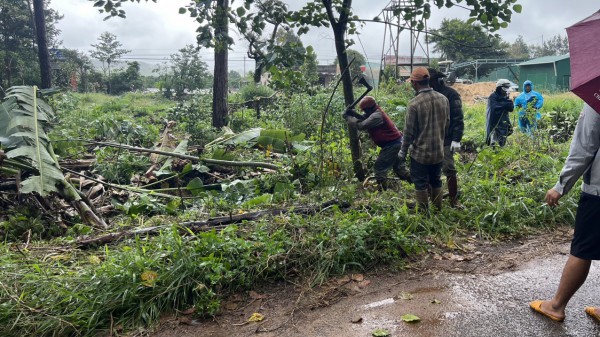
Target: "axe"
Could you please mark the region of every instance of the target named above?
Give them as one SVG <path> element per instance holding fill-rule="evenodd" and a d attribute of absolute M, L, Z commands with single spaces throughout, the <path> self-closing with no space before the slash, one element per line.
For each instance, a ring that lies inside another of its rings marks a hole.
<path fill-rule="evenodd" d="M 346 107 L 345 111 L 347 111 L 350 109 L 354 108 L 373 88 L 368 82 L 364 76 L 361 76 L 358 82 L 359 84 L 363 85 L 366 89 L 366 91 L 350 105 Z"/>

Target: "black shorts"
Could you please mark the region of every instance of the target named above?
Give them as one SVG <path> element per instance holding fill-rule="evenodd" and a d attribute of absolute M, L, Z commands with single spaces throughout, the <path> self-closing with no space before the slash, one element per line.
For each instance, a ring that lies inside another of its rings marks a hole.
<path fill-rule="evenodd" d="M 571 255 L 586 260 L 600 260 L 600 196 L 597 196 L 582 192 L 579 202 L 576 215 L 574 236 L 571 245 Z"/>

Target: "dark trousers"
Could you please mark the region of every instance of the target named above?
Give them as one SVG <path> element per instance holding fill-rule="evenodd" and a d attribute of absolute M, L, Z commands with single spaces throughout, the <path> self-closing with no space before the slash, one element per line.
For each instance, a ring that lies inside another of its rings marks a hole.
<path fill-rule="evenodd" d="M 400 162 L 398 158 L 398 152 L 400 151 L 402 144 L 401 140 L 399 140 L 381 148 L 378 157 L 375 162 L 374 167 L 374 172 L 375 178 L 379 181 L 385 181 L 389 170 L 392 168 L 397 175 L 398 173 Z"/>
<path fill-rule="evenodd" d="M 442 186 L 441 174 L 443 162 L 435 164 L 422 164 L 418 162 L 411 158 L 410 171 L 411 179 L 414 184 L 417 191 L 427 190 L 429 185 L 433 188 L 441 188 Z"/>

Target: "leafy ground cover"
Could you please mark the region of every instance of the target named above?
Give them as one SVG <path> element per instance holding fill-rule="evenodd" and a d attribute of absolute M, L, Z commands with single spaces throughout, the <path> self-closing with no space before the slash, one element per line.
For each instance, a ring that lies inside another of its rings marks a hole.
<path fill-rule="evenodd" d="M 211 130 L 209 98 L 199 96 L 178 104 L 155 97 L 129 94 L 118 98 L 96 95 L 67 95 L 56 97 L 52 103 L 58 116 L 50 135 L 60 160 L 95 158 L 81 176 L 70 177 L 101 208 L 106 207 L 111 232 L 162 226 L 156 235 L 139 235 L 109 244 L 77 249 L 78 239 L 101 235 L 58 202 L 54 213 L 35 206 L 16 206 L 11 200 L 15 193 L 1 191 L 0 202 L 6 211 L 0 218 L 5 239 L 0 260 L 0 333 L 4 335 L 91 335 L 120 331 L 153 324 L 161 314 L 194 308 L 197 315 L 211 315 L 217 312 L 224 296 L 266 281 L 302 279 L 315 286 L 332 275 L 386 265 L 402 268 L 408 259 L 436 244 L 445 245 L 464 234 L 495 240 L 519 237 L 537 229 L 572 223 L 577 194 L 568 195 L 557 209 L 548 209 L 543 202 L 544 192 L 554 184 L 568 151 L 568 138 L 582 104 L 570 93 L 548 96 L 540 129 L 533 139 L 516 131 L 503 149 L 484 146 L 485 105 L 479 104 L 466 106 L 465 152 L 458 154 L 461 200 L 466 210 L 446 208 L 440 213 L 415 213 L 406 206 L 414 188 L 396 180 L 392 189 L 381 192 L 353 178 L 345 126 L 339 114 L 344 102 L 340 96 L 334 96 L 330 112 L 323 114 L 331 91 L 323 90 L 313 94 L 276 95 L 257 120 L 253 110 L 240 105 L 232 110 L 229 132 Z M 331 199 L 336 202 L 312 215 L 289 214 L 197 231 L 186 228 L 182 223 L 263 210 L 320 204 Z M 408 88 L 391 85 L 375 94 L 385 111 L 401 126 L 406 103 L 412 94 Z M 169 147 L 170 152 L 181 150 L 200 158 L 200 162 L 103 146 L 102 141 L 144 148 Z M 256 161 L 278 165 L 278 170 L 250 167 L 225 167 L 208 163 L 212 160 Z M 364 163 L 372 168 L 378 150 L 364 137 L 363 154 Z M 93 195 L 85 184 L 89 176 L 113 185 L 101 185 Z M 251 128 L 261 128 L 253 138 L 244 137 Z M 156 163 L 153 176 L 143 172 Z"/>

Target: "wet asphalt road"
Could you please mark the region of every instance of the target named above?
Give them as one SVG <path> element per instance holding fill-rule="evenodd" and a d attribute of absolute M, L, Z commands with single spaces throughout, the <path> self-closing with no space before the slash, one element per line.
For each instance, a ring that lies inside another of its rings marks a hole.
<path fill-rule="evenodd" d="M 205 321 L 196 326 L 184 326 L 153 335 L 155 337 L 251 337 L 370 337 L 376 329 L 383 328 L 390 332 L 391 337 L 533 337 L 543 336 L 562 337 L 568 336 L 587 337 L 600 336 L 600 323 L 593 320 L 585 314 L 584 307 L 593 305 L 600 306 L 600 261 L 593 262 L 588 279 L 569 304 L 564 323 L 554 322 L 532 311 L 528 306 L 530 300 L 551 298 L 558 284 L 567 255 L 556 254 L 538 258 L 526 263 L 517 263 L 517 270 L 494 275 L 438 272 L 416 274 L 411 277 L 381 276 L 372 278 L 369 286 L 332 305 L 313 310 L 300 310 L 294 314 L 294 321 L 290 320 L 289 310 L 293 307 L 292 297 L 276 296 L 255 309 L 250 309 L 236 317 L 223 316 L 213 321 Z M 241 322 L 253 312 L 262 312 L 268 319 L 262 324 L 231 324 Z M 416 314 L 421 320 L 417 323 L 406 323 L 400 318 L 406 314 Z M 568 251 L 568 245 L 563 245 L 562 252 Z M 518 260 L 518 254 L 513 257 Z"/>
<path fill-rule="evenodd" d="M 573 298 L 567 307 L 566 318 L 563 323 L 554 322 L 532 311 L 527 305 L 530 300 L 539 299 L 548 299 L 553 295 L 559 280 L 567 256 L 558 255 L 525 264 L 518 271 L 492 276 L 455 276 L 448 280 L 451 297 L 458 303 L 456 312 L 449 311 L 444 314 L 448 318 L 444 323 L 431 328 L 432 336 L 454 336 L 469 337 L 492 336 L 512 337 L 539 336 L 579 336 L 583 337 L 600 336 L 600 323 L 594 321 L 584 313 L 584 307 L 593 305 L 600 306 L 600 266 L 594 261 L 587 281 Z"/>

